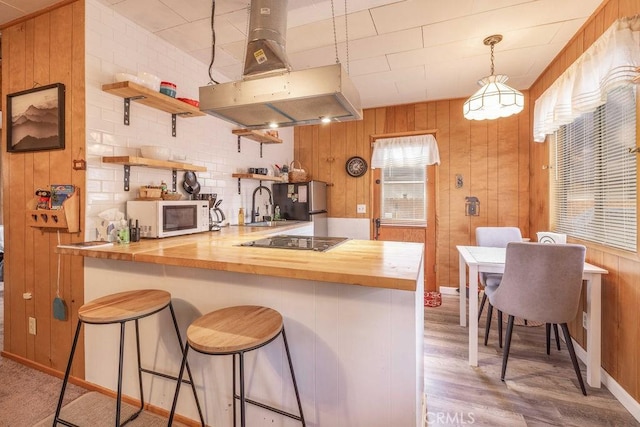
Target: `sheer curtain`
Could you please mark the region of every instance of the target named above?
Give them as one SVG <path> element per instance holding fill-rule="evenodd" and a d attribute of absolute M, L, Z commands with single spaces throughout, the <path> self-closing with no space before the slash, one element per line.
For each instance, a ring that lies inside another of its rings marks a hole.
<path fill-rule="evenodd" d="M 553 134 L 561 126 L 569 123 L 584 113 L 591 112 L 606 102 L 607 92 L 620 85 L 629 84 L 639 73 L 635 70 L 640 64 L 640 15 L 619 19 L 564 72 L 535 102 L 533 134 L 535 142 L 544 142 L 546 135 Z"/>
<path fill-rule="evenodd" d="M 389 138 L 380 138 L 375 141 L 374 146 L 371 163 L 372 169 L 390 167 L 408 167 L 425 166 L 440 163 L 439 153 L 435 137 L 430 134 L 413 136 Z"/>

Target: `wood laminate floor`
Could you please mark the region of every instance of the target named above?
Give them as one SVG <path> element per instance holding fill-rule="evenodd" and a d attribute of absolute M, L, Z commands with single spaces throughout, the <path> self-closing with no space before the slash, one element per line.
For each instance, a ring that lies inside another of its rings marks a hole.
<path fill-rule="evenodd" d="M 508 365 L 504 383 L 500 379 L 502 352 L 498 345 L 496 321 L 492 322 L 492 328 L 488 346 L 484 347 L 482 337 L 479 348 L 479 367 L 468 366 L 468 329 L 459 326 L 459 300 L 457 296 L 443 295 L 443 305 L 436 308 L 425 307 L 424 357 L 425 365 L 425 387 L 427 398 L 427 426 L 479 426 L 506 427 L 529 426 L 636 426 L 640 425 L 606 388 L 597 389 L 587 386 L 588 397 L 582 395 L 564 342 L 561 351 L 552 346 L 551 355 L 546 355 L 544 326 L 536 327 L 515 326 Z M 483 335 L 486 316 L 485 309 L 479 326 Z M 587 368 L 580 362 L 584 380 Z"/>

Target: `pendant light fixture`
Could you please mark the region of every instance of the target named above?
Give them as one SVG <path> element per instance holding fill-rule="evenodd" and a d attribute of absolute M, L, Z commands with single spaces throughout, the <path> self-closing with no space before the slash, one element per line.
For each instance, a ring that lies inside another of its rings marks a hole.
<path fill-rule="evenodd" d="M 491 120 L 503 117 L 507 117 L 522 112 L 524 105 L 524 97 L 521 92 L 505 84 L 508 79 L 506 75 L 494 75 L 494 46 L 502 40 L 502 35 L 492 35 L 484 39 L 484 44 L 491 47 L 491 74 L 478 81 L 478 85 L 483 86 L 465 102 L 463 108 L 463 113 L 465 118 L 471 120 Z"/>

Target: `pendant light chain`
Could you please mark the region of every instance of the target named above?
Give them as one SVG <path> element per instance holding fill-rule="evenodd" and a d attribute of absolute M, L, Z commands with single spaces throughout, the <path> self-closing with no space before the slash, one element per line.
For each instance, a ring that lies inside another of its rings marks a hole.
<path fill-rule="evenodd" d="M 344 6 L 345 28 L 346 55 L 346 70 L 349 74 L 349 61 L 350 63 L 349 54 L 349 47 L 348 24 L 348 19 L 347 4 L 348 0 L 345 0 Z M 337 33 L 335 12 L 334 1 L 335 0 L 331 0 L 332 19 L 333 27 L 334 39 L 334 43 L 336 59 L 336 64 L 340 63 L 338 49 Z"/>
<path fill-rule="evenodd" d="M 335 55 L 336 63 L 340 63 L 339 59 L 338 50 L 337 34 L 336 25 L 335 15 L 334 0 L 331 0 L 332 19 L 333 27 L 334 39 Z"/>
<path fill-rule="evenodd" d="M 495 42 L 492 42 L 490 47 L 491 49 L 491 68 L 490 75 L 494 75 L 494 50 Z"/>
<path fill-rule="evenodd" d="M 348 19 L 347 4 L 347 0 L 345 0 L 344 6 L 345 16 L 345 29 L 346 51 L 346 62 L 347 74 L 349 74 L 349 46 L 348 25 Z"/>

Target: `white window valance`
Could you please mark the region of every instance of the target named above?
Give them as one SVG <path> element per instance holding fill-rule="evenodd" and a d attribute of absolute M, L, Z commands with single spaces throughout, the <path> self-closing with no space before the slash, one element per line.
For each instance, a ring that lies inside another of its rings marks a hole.
<path fill-rule="evenodd" d="M 562 126 L 571 122 L 584 113 L 591 112 L 606 102 L 607 92 L 617 86 L 630 83 L 638 74 L 636 69 L 640 64 L 640 15 L 619 19 L 568 68 L 536 101 L 534 111 L 533 137 L 535 142 L 544 142 L 546 135 L 552 134 Z"/>
<path fill-rule="evenodd" d="M 413 136 L 389 138 L 380 138 L 375 141 L 372 157 L 371 164 L 372 169 L 388 167 L 408 167 L 425 166 L 440 163 L 439 153 L 435 137 L 430 134 Z"/>

